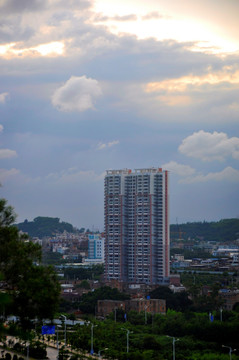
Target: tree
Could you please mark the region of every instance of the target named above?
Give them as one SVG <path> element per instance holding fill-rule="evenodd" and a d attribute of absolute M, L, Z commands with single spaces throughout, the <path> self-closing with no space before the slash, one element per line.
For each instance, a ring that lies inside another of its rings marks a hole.
<path fill-rule="evenodd" d="M 95 308 L 97 304 L 97 300 L 102 300 L 106 299 L 111 300 L 125 300 L 129 299 L 129 295 L 119 292 L 116 288 L 112 289 L 108 286 L 104 286 L 92 292 L 88 292 L 87 294 L 83 294 L 81 297 L 79 305 L 80 310 L 84 312 L 85 313 L 89 313 L 94 314 L 95 312 Z"/>
<path fill-rule="evenodd" d="M 0 199 L 0 272 L 3 278 L 4 286 L 6 292 L 11 298 L 12 302 L 6 306 L 6 312 L 10 312 L 20 317 L 22 324 L 27 320 L 37 317 L 40 319 L 47 317 L 52 318 L 57 307 L 59 299 L 60 287 L 56 275 L 51 267 L 44 267 L 40 265 L 41 257 L 41 247 L 31 242 L 26 235 L 20 234 L 18 228 L 13 226 L 16 216 L 12 207 L 7 205 L 6 199 Z"/>
<path fill-rule="evenodd" d="M 150 292 L 150 297 L 156 299 L 165 299 L 166 301 L 166 305 L 167 309 L 173 309 L 177 311 L 183 311 L 187 310 L 192 303 L 192 301 L 188 298 L 188 294 L 184 291 L 180 293 L 176 293 L 174 294 L 168 287 L 162 286 L 160 286 L 154 290 Z"/>
<path fill-rule="evenodd" d="M 35 218 L 32 222 L 27 220 L 26 220 L 22 223 L 17 224 L 18 229 L 22 231 L 27 232 L 30 236 L 34 237 L 36 236 L 38 237 L 51 236 L 56 233 L 62 233 L 65 231 L 73 233 L 77 230 L 70 224 L 66 222 L 60 222 L 60 218 L 42 217 L 39 216 Z"/>

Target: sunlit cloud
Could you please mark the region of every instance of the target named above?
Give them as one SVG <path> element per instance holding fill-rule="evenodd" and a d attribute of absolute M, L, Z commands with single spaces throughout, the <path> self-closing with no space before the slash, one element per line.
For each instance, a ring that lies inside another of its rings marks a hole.
<path fill-rule="evenodd" d="M 169 96 L 159 96 L 158 98 L 161 103 L 163 103 L 168 106 L 187 106 L 191 104 L 192 102 L 192 100 L 190 96 L 180 96 L 182 95 L 173 96 L 167 95 Z"/>
<path fill-rule="evenodd" d="M 113 3 L 108 1 L 96 0 L 94 3 L 94 9 L 96 13 L 101 14 L 101 23 L 108 27 L 108 30 L 117 35 L 126 34 L 136 35 L 138 39 L 154 38 L 160 41 L 171 39 L 185 44 L 190 51 L 198 51 L 211 54 L 224 55 L 230 53 L 234 53 L 239 51 L 239 43 L 229 38 L 218 32 L 216 27 L 209 23 L 203 18 L 198 17 L 198 19 L 188 14 L 182 17 L 181 12 L 173 11 L 170 4 L 166 13 L 161 13 L 162 5 L 156 4 L 152 4 L 152 2 L 141 2 L 136 4 L 132 1 L 119 2 Z M 135 18 L 128 19 L 132 21 L 124 21 L 130 14 L 135 14 Z M 118 18 L 113 15 L 118 13 Z M 186 43 L 192 43 L 188 45 Z"/>
<path fill-rule="evenodd" d="M 221 71 L 215 72 L 211 72 L 205 75 L 199 76 L 191 75 L 185 76 L 178 78 L 169 79 L 158 82 L 151 82 L 146 85 L 145 90 L 147 93 L 164 91 L 171 92 L 181 92 L 185 91 L 189 88 L 192 89 L 197 88 L 206 84 L 211 85 L 225 84 L 234 85 L 239 85 L 239 69 L 234 69 L 230 67 L 224 67 Z"/>
<path fill-rule="evenodd" d="M 231 43 L 228 41 L 222 39 L 218 40 L 216 38 L 213 42 L 211 41 L 199 41 L 195 42 L 195 44 L 187 46 L 185 47 L 194 52 L 201 52 L 211 54 L 216 54 L 220 55 L 225 56 L 231 53 L 235 53 L 239 51 L 238 46 L 238 44 Z"/>
<path fill-rule="evenodd" d="M 202 131 L 196 132 L 184 139 L 178 149 L 183 154 L 187 156 L 199 159 L 203 161 L 214 161 L 212 160 L 222 161 L 229 157 L 239 160 L 239 137 L 234 137 L 228 138 L 227 134 L 215 132 L 211 133 L 200 130 Z"/>
<path fill-rule="evenodd" d="M 119 144 L 119 141 L 117 140 L 113 141 L 107 143 L 104 143 L 100 142 L 97 147 L 98 150 L 102 150 L 108 148 L 110 148 L 115 145 Z"/>
<path fill-rule="evenodd" d="M 64 42 L 56 41 L 52 42 L 38 45 L 34 47 L 24 48 L 20 48 L 17 43 L 13 43 L 2 45 L 0 47 L 0 57 L 2 57 L 8 59 L 15 57 L 21 56 L 22 57 L 35 57 L 44 56 L 42 57 L 50 56 L 48 57 L 60 56 L 64 54 L 64 49 L 65 47 Z"/>

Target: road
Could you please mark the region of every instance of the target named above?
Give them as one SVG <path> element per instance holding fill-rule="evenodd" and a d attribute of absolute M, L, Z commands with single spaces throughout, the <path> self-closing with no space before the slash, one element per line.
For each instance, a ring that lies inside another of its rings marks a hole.
<path fill-rule="evenodd" d="M 47 347 L 47 356 L 49 360 L 56 360 L 57 358 L 58 353 L 57 349 L 51 347 Z"/>

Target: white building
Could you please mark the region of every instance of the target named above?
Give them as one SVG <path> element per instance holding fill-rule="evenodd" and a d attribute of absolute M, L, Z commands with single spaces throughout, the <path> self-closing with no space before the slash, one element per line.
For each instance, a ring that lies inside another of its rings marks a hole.
<path fill-rule="evenodd" d="M 130 283 L 162 284 L 168 281 L 169 275 L 169 202 L 168 172 L 158 168 L 150 168 L 148 169 L 138 169 L 133 172 L 127 169 L 121 170 L 108 170 L 105 179 L 105 279 L 110 280 L 115 279 Z"/>
<path fill-rule="evenodd" d="M 92 235 L 88 235 L 88 258 L 86 259 L 85 260 L 86 263 L 93 263 L 91 264 L 103 263 L 104 261 L 104 239 L 99 236 L 101 235 L 97 234 L 90 234 Z"/>

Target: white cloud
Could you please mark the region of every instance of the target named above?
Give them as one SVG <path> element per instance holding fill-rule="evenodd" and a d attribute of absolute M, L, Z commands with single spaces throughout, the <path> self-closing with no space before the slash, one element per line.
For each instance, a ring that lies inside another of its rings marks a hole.
<path fill-rule="evenodd" d="M 81 112 L 90 109 L 94 109 L 94 102 L 96 98 L 102 95 L 102 91 L 97 80 L 89 78 L 86 78 L 86 76 L 77 77 L 73 75 L 66 83 L 55 91 L 52 97 L 52 105 L 60 111 L 67 111 L 65 112 L 76 111 Z"/>
<path fill-rule="evenodd" d="M 0 96 L 0 103 L 2 103 L 2 104 L 6 102 L 7 96 L 8 98 L 9 93 L 5 92 L 3 93 L 1 93 Z"/>
<path fill-rule="evenodd" d="M 230 156 L 235 159 L 239 159 L 239 138 L 237 137 L 228 138 L 227 134 L 215 132 L 211 133 L 201 130 L 198 132 L 196 132 L 184 139 L 182 143 L 178 148 L 181 153 L 185 155 L 205 161 L 211 161 L 215 160 L 222 161 L 227 157 Z"/>
<path fill-rule="evenodd" d="M 13 168 L 9 170 L 4 169 L 0 169 L 0 183 L 2 183 L 6 180 L 11 176 L 15 175 L 19 173 L 19 170 L 18 170 L 14 168 Z"/>
<path fill-rule="evenodd" d="M 3 129 L 3 125 L 0 124 L 0 132 L 2 132 L 4 128 Z"/>
<path fill-rule="evenodd" d="M 11 158 L 17 156 L 17 154 L 15 150 L 5 149 L 0 149 L 0 159 L 9 158 Z"/>
<path fill-rule="evenodd" d="M 106 148 L 109 148 L 120 143 L 118 142 L 120 141 L 116 140 L 111 142 L 105 143 L 100 142 L 97 147 L 98 150 L 102 150 Z"/>
<path fill-rule="evenodd" d="M 165 169 L 171 172 L 183 177 L 192 175 L 195 173 L 195 169 L 187 165 L 182 164 L 178 164 L 178 163 L 174 161 L 170 161 L 170 162 L 163 165 L 162 164 L 163 169 Z"/>
<path fill-rule="evenodd" d="M 186 184 L 192 183 L 205 182 L 203 183 L 210 181 L 216 181 L 239 182 L 239 170 L 235 169 L 231 167 L 226 167 L 225 169 L 220 172 L 212 173 L 208 173 L 207 175 L 199 174 L 193 177 L 188 177 L 181 180 L 179 181 L 182 183 L 188 183 Z"/>

